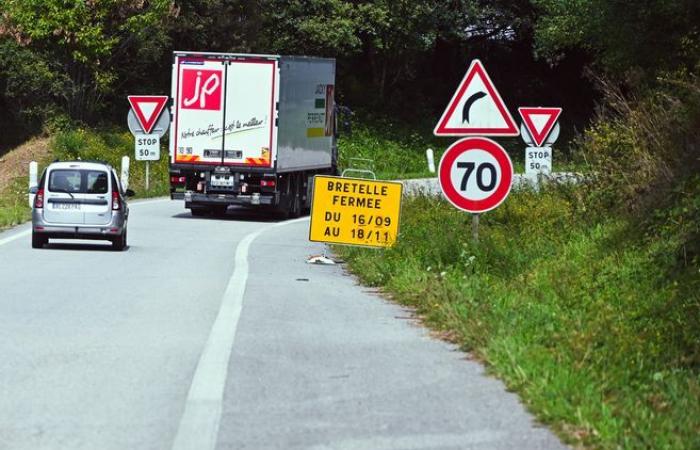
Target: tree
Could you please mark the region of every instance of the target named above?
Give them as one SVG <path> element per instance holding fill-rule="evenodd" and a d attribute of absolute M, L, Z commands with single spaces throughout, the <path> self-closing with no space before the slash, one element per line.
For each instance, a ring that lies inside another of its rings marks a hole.
<path fill-rule="evenodd" d="M 633 69 L 648 80 L 652 80 L 661 71 L 694 66 L 700 61 L 700 26 L 697 19 L 700 15 L 700 3 L 696 0 L 639 0 L 632 3 L 612 0 L 532 0 L 540 15 L 536 25 L 536 52 L 554 61 L 571 49 L 584 48 L 594 55 L 600 66 L 617 75 L 621 75 Z"/>
<path fill-rule="evenodd" d="M 150 57 L 168 43 L 163 24 L 177 12 L 170 0 L 2 0 L 0 23 L 0 39 L 5 43 L 0 49 L 5 54 L 0 59 L 1 69 L 8 74 L 7 79 L 16 81 L 25 76 L 32 66 L 41 69 L 35 73 L 34 86 L 51 86 L 47 93 L 73 119 L 91 121 L 102 107 L 104 97 L 112 92 L 121 75 L 126 76 L 143 68 L 143 64 L 139 64 L 139 56 Z M 27 55 L 29 63 L 17 65 L 11 53 Z M 129 62 L 135 62 L 136 66 L 125 67 L 125 55 L 134 56 Z M 6 90 L 6 96 L 23 96 L 20 91 Z"/>

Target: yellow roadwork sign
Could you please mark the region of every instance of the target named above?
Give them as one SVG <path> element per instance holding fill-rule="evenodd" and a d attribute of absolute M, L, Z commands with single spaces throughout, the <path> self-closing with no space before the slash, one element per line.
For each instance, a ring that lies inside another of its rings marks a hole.
<path fill-rule="evenodd" d="M 341 244 L 380 247 L 389 247 L 394 244 L 398 236 L 402 190 L 402 183 L 328 176 L 314 176 L 310 231 L 310 241 Z"/>

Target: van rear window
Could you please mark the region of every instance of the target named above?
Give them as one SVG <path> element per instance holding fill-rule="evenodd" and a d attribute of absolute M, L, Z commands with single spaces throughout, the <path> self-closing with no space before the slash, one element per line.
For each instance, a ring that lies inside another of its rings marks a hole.
<path fill-rule="evenodd" d="M 83 194 L 106 194 L 108 191 L 108 172 L 92 170 L 64 169 L 57 169 L 50 172 L 48 190 L 54 192 L 82 193 Z"/>

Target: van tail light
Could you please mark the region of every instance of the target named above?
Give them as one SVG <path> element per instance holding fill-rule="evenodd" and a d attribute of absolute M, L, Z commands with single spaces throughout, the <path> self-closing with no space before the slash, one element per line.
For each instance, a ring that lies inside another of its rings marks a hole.
<path fill-rule="evenodd" d="M 40 189 L 36 192 L 35 196 L 34 207 L 37 208 L 43 208 L 44 204 L 44 189 Z"/>
<path fill-rule="evenodd" d="M 118 192 L 116 190 L 112 192 L 112 210 L 120 210 L 120 200 Z"/>
<path fill-rule="evenodd" d="M 262 181 L 261 179 L 261 187 L 275 187 L 276 183 L 277 182 L 273 179 L 271 180 L 267 180 L 263 179 Z"/>

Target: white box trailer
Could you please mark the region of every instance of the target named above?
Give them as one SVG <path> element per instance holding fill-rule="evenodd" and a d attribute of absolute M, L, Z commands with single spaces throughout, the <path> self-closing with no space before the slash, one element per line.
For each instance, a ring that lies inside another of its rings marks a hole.
<path fill-rule="evenodd" d="M 225 212 L 229 204 L 266 206 L 286 211 L 293 217 L 310 206 L 310 189 L 312 177 L 317 174 L 335 174 L 337 165 L 336 129 L 334 107 L 335 59 L 285 56 L 189 52 L 175 52 L 172 73 L 170 155 L 171 198 L 185 200 L 185 207 L 192 210 L 193 215 Z"/>

